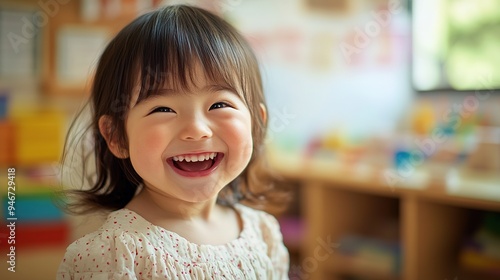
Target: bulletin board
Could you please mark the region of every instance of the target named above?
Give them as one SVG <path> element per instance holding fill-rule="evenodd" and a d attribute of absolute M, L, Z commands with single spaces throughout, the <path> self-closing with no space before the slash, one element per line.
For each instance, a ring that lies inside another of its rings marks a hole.
<path fill-rule="evenodd" d="M 161 5 L 161 1 L 125 0 L 82 0 L 78 1 L 68 1 L 60 6 L 59 12 L 52 15 L 46 29 L 45 39 L 43 91 L 49 95 L 80 96 L 89 94 L 94 70 L 101 52 L 113 36 L 140 14 Z"/>
<path fill-rule="evenodd" d="M 39 77 L 39 72 L 41 49 L 41 40 L 39 29 L 33 22 L 35 20 L 36 8 L 28 6 L 10 5 L 0 5 L 0 80 L 5 84 L 20 83 L 35 83 Z"/>
<path fill-rule="evenodd" d="M 73 87 L 84 87 L 89 78 L 92 77 L 99 57 L 110 37 L 108 29 L 96 27 L 91 28 L 78 26 L 72 26 L 68 25 L 60 28 L 57 32 L 56 45 L 57 54 L 55 58 L 56 62 L 56 82 L 58 86 Z"/>

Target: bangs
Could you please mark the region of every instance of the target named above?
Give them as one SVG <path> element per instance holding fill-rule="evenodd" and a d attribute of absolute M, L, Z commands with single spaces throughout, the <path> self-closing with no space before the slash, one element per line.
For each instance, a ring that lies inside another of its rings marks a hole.
<path fill-rule="evenodd" d="M 248 65 L 254 58 L 249 47 L 233 27 L 211 14 L 202 10 L 194 9 L 189 9 L 184 6 L 165 7 L 154 13 L 150 14 L 141 31 L 142 37 L 142 50 L 137 61 L 140 80 L 140 89 L 136 104 L 153 95 L 158 95 L 160 90 L 167 86 L 175 91 L 188 91 L 196 81 L 195 72 L 196 66 L 199 65 L 209 81 L 216 83 L 232 90 L 240 96 L 246 104 L 250 101 L 245 94 L 249 89 L 247 85 L 248 81 L 243 78 L 249 74 L 245 69 L 251 69 L 256 65 Z"/>

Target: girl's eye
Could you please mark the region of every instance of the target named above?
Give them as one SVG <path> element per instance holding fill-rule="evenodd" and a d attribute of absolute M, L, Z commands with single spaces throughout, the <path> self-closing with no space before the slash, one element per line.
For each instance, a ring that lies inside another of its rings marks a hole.
<path fill-rule="evenodd" d="M 228 107 L 230 106 L 226 103 L 222 102 L 218 102 L 214 104 L 210 107 L 209 111 L 210 110 L 215 109 L 226 108 L 224 107 Z"/>
<path fill-rule="evenodd" d="M 176 112 L 171 109 L 172 108 L 165 107 L 159 107 L 152 110 L 150 114 L 159 112 L 162 113 L 174 113 Z"/>

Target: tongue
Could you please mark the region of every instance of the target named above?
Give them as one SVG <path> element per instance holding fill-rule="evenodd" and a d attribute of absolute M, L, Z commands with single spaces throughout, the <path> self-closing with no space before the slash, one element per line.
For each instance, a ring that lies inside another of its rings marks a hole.
<path fill-rule="evenodd" d="M 199 171 L 203 171 L 208 169 L 212 166 L 213 160 L 202 160 L 204 161 L 190 162 L 183 161 L 179 162 L 174 162 L 175 166 L 180 169 L 184 171 L 193 172 Z"/>

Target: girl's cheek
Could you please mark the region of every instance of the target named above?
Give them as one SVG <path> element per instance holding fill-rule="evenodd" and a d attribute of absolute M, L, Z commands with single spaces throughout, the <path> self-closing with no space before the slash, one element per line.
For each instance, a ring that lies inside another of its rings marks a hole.
<path fill-rule="evenodd" d="M 241 147 L 246 146 L 246 142 L 252 142 L 251 135 L 251 129 L 250 125 L 244 122 L 237 120 L 230 120 L 223 123 L 219 126 L 219 130 L 225 139 L 232 142 L 231 144 Z"/>
<path fill-rule="evenodd" d="M 132 137 L 134 138 L 130 145 L 130 149 L 135 152 L 134 154 L 139 157 L 147 155 L 151 155 L 158 154 L 159 157 L 165 148 L 165 140 L 164 131 L 157 129 L 147 129 L 149 130 L 144 130 L 136 132 Z"/>
<path fill-rule="evenodd" d="M 251 124 L 249 120 L 243 119 L 231 119 L 224 123 L 221 127 L 223 133 L 225 133 L 228 138 L 228 141 L 232 141 L 231 145 L 236 146 L 242 153 L 251 153 L 253 146 L 252 134 L 251 129 Z"/>

